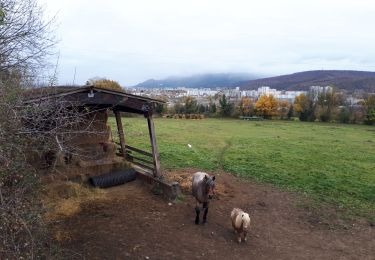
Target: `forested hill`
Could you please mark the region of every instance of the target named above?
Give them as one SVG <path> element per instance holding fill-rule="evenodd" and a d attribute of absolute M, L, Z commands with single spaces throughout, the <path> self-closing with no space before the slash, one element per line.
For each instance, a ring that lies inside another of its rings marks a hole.
<path fill-rule="evenodd" d="M 178 87 L 197 88 L 205 88 L 226 87 L 230 87 L 239 82 L 259 78 L 259 77 L 252 74 L 228 73 L 219 73 L 217 74 L 203 74 L 184 77 L 169 77 L 165 79 L 159 80 L 151 79 L 138 84 L 133 87 L 140 88 L 174 88 Z"/>
<path fill-rule="evenodd" d="M 375 92 L 375 72 L 363 71 L 337 70 L 317 70 L 315 71 L 310 71 L 300 72 L 292 74 L 273 77 L 252 80 L 240 82 L 235 85 L 239 86 L 242 89 L 255 89 L 261 86 L 269 86 L 281 90 L 308 90 L 309 87 L 317 85 L 322 86 L 333 85 L 340 89 L 344 89 L 350 92 L 357 90 L 363 90 L 367 92 Z"/>

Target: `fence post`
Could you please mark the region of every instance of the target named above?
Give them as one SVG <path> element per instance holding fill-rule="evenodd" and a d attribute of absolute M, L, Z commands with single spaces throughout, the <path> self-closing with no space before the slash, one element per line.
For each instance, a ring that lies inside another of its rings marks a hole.
<path fill-rule="evenodd" d="M 151 112 L 147 116 L 148 128 L 149 130 L 150 140 L 152 148 L 152 153 L 154 165 L 154 177 L 161 177 L 160 162 L 160 160 L 157 146 L 155 132 L 154 125 Z"/>
<path fill-rule="evenodd" d="M 117 126 L 119 138 L 120 139 L 120 143 L 122 152 L 122 155 L 125 159 L 126 157 L 126 147 L 124 133 L 122 124 L 120 111 L 116 110 L 114 110 L 114 112 L 116 119 Z"/>

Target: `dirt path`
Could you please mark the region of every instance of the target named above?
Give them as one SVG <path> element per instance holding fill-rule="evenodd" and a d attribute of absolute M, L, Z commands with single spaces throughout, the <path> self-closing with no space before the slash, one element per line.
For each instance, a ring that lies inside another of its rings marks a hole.
<path fill-rule="evenodd" d="M 295 195 L 277 190 L 268 186 L 264 186 L 241 180 L 228 174 L 217 175 L 218 189 L 218 198 L 212 202 L 208 216 L 208 225 L 194 225 L 194 200 L 189 194 L 189 179 L 193 171 L 188 170 L 184 172 L 172 172 L 170 176 L 179 179 L 186 194 L 181 202 L 170 205 L 159 196 L 152 194 L 147 188 L 137 181 L 108 190 L 109 201 L 85 205 L 80 213 L 60 223 L 56 228 L 70 232 L 70 237 L 62 245 L 87 259 L 375 259 L 375 228 L 364 224 L 345 230 L 341 228 L 331 229 L 326 225 L 312 222 L 312 214 L 305 209 L 295 206 L 297 200 Z M 246 244 L 238 244 L 232 231 L 229 216 L 232 207 L 240 207 L 249 212 L 252 219 L 252 228 Z"/>

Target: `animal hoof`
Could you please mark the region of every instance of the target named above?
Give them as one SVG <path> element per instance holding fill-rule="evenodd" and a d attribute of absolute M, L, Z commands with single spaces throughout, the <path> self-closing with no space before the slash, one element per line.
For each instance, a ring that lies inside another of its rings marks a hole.
<path fill-rule="evenodd" d="M 199 221 L 196 220 L 195 223 L 197 225 L 199 225 Z"/>

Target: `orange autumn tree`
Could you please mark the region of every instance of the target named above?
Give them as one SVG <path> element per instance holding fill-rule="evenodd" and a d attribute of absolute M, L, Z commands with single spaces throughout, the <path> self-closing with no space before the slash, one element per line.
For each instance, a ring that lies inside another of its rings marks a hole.
<path fill-rule="evenodd" d="M 252 101 L 249 97 L 242 97 L 238 105 L 238 109 L 241 116 L 248 116 L 252 114 L 254 109 L 254 105 Z"/>
<path fill-rule="evenodd" d="M 274 96 L 272 95 L 266 96 L 268 95 L 264 95 L 260 97 L 256 103 L 255 107 L 258 115 L 262 116 L 265 118 L 270 118 L 273 116 L 277 115 L 278 102 Z"/>
<path fill-rule="evenodd" d="M 313 112 L 312 106 L 312 102 L 309 98 L 309 97 L 302 93 L 298 96 L 295 97 L 294 105 L 294 109 L 298 115 L 300 120 L 303 121 L 307 121 Z"/>
<path fill-rule="evenodd" d="M 290 106 L 289 102 L 284 100 L 285 101 L 279 101 L 278 108 L 278 113 L 281 119 L 284 119 L 288 117 L 288 113 L 290 108 Z"/>

